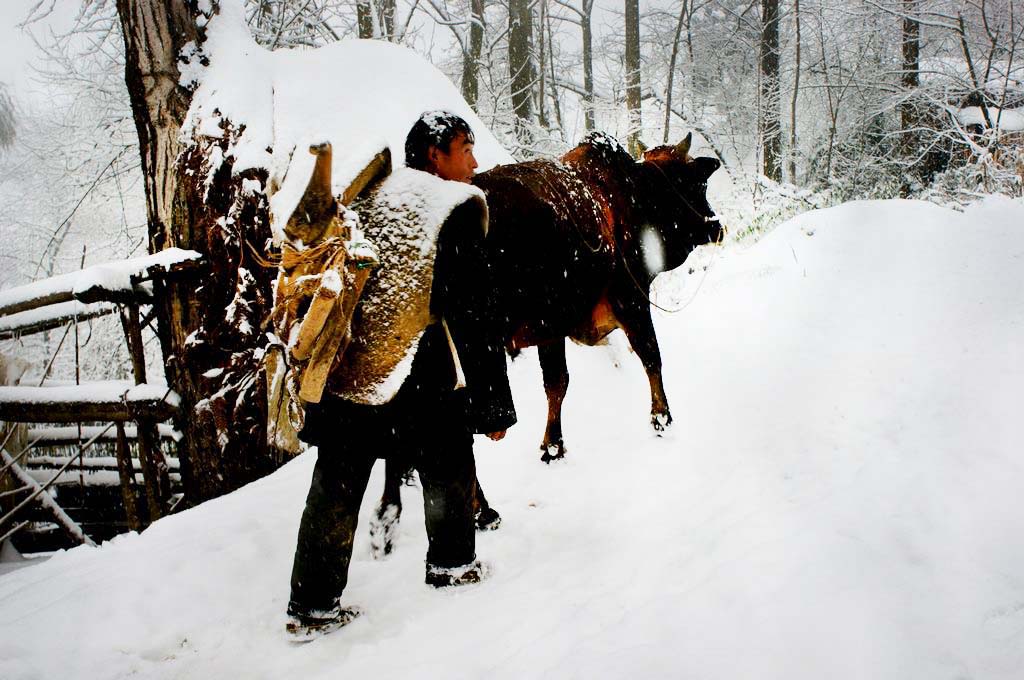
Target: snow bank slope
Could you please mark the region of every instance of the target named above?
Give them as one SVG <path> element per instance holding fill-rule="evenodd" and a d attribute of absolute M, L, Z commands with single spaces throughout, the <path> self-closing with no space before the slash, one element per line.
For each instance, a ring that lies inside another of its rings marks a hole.
<path fill-rule="evenodd" d="M 647 431 L 648 389 L 639 363 L 617 340 L 610 349 L 571 348 L 565 430 L 570 458 L 549 468 L 536 461 L 545 410 L 539 372 L 531 352 L 511 367 L 520 423 L 503 442 L 478 444 L 481 482 L 506 521 L 498 532 L 478 537 L 478 552 L 496 567 L 490 582 L 458 591 L 436 592 L 421 584 L 425 541 L 418 490 L 405 489 L 406 511 L 397 554 L 383 563 L 370 561 L 365 533 L 359 536 L 347 598 L 369 612 L 349 628 L 306 646 L 290 645 L 281 634 L 295 532 L 313 461 L 307 454 L 264 481 L 97 549 L 77 549 L 0 579 L 0 677 L 307 678 L 360 677 L 391 678 L 1020 678 L 1024 672 L 1024 427 L 1014 411 L 1024 377 L 1024 204 L 992 199 L 962 215 L 912 201 L 858 203 L 798 216 L 750 248 L 694 256 L 712 263 L 708 274 L 668 274 L 659 281 L 659 305 L 688 304 L 682 312 L 657 318 L 676 428 L 660 440 Z M 380 487 L 379 465 L 363 510 L 365 520 Z"/>

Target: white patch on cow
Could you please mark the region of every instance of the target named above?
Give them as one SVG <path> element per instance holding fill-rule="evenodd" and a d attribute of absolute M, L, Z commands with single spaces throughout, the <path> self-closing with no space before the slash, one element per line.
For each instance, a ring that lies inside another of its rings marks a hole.
<path fill-rule="evenodd" d="M 664 244 L 661 236 L 657 230 L 651 225 L 644 225 L 641 230 L 640 235 L 640 244 L 645 266 L 648 272 L 653 275 L 657 274 L 665 270 Z"/>

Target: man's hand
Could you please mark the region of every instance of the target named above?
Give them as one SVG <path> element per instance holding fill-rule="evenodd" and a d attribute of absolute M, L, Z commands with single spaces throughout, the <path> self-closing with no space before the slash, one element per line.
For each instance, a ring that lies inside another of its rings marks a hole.
<path fill-rule="evenodd" d="M 499 431 L 486 434 L 487 437 L 493 441 L 499 441 L 504 438 L 506 434 L 506 430 L 501 430 L 503 431 Z"/>

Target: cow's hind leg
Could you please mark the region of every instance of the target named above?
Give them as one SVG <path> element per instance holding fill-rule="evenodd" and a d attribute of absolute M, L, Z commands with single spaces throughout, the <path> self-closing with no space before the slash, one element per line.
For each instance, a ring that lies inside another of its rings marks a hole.
<path fill-rule="evenodd" d="M 538 351 L 542 371 L 544 386 L 548 402 L 548 412 L 547 423 L 541 448 L 543 452 L 541 460 L 546 463 L 563 458 L 565 454 L 561 424 L 561 408 L 569 383 L 569 376 L 566 363 L 565 340 L 561 338 L 551 343 L 539 346 Z"/>
<path fill-rule="evenodd" d="M 373 518 L 370 523 L 371 554 L 374 559 L 382 559 L 393 551 L 396 540 L 402 508 L 400 489 L 404 478 L 411 472 L 411 468 L 407 461 L 397 460 L 393 457 L 388 457 L 385 462 L 385 481 L 383 494 L 376 508 Z"/>
<path fill-rule="evenodd" d="M 641 309 L 625 306 L 615 311 L 634 351 L 641 360 L 649 379 L 651 394 L 651 424 L 658 435 L 665 431 L 672 422 L 671 416 L 664 389 L 662 377 L 662 361 L 650 311 L 645 302 Z"/>

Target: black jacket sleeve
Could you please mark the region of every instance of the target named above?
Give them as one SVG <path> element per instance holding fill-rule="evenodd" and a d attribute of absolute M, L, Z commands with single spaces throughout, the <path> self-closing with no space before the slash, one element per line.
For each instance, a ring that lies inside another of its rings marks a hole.
<path fill-rule="evenodd" d="M 479 207 L 468 204 L 454 210 L 439 235 L 435 265 L 431 304 L 433 313 L 447 322 L 465 375 L 468 423 L 474 432 L 487 433 L 505 430 L 517 421 L 507 376 L 506 358 L 497 313 L 494 289 L 480 222 Z"/>

